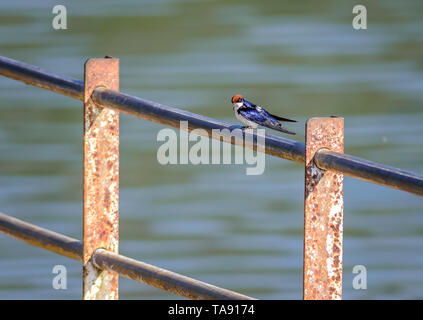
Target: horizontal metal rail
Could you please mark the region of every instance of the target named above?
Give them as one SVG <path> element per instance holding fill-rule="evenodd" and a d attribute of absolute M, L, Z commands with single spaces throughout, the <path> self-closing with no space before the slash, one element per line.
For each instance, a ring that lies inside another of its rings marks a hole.
<path fill-rule="evenodd" d="M 164 290 L 192 299 L 219 299 L 242 300 L 252 300 L 253 298 L 228 290 L 217 287 L 158 267 L 151 265 L 102 249 L 97 249 L 94 253 L 92 258 L 95 266 L 100 269 L 113 271 L 124 277 L 153 286 L 160 289 Z"/>
<path fill-rule="evenodd" d="M 92 256 L 93 262 L 96 267 L 102 270 L 107 270 L 115 272 L 124 277 L 185 297 L 192 299 L 211 299 L 234 300 L 252 300 L 253 298 L 225 289 L 221 288 L 148 264 L 102 249 L 97 249 Z M 83 245 L 81 241 L 40 227 L 23 221 L 19 219 L 0 213 L 0 233 L 10 236 L 14 238 L 39 247 L 68 257 L 82 262 L 83 249 Z"/>
<path fill-rule="evenodd" d="M 77 260 L 82 261 L 82 254 L 83 246 L 81 241 L 37 226 L 7 215 L 3 213 L 0 213 L 0 233 L 4 234 L 27 243 L 65 256 Z"/>
<path fill-rule="evenodd" d="M 232 124 L 179 109 L 163 105 L 104 88 L 98 88 L 93 91 L 92 96 L 93 101 L 99 105 L 113 109 L 143 119 L 159 123 L 179 129 L 180 121 L 188 121 L 188 132 L 198 128 L 205 129 L 210 138 L 213 129 L 232 129 L 236 127 Z M 322 149 L 315 153 L 316 164 L 322 169 L 336 171 L 355 178 L 423 196 L 423 176 L 419 174 L 384 165 L 364 159 Z M 4 57 L 0 57 L 0 74 L 35 86 L 53 91 L 76 99 L 83 100 L 83 82 L 78 80 L 49 73 L 37 67 Z M 305 144 L 277 136 L 266 134 L 265 143 L 265 153 L 271 155 L 301 163 L 305 163 Z M 257 149 L 256 140 L 256 135 L 254 135 L 254 144 L 253 149 Z M 231 143 L 236 144 L 238 139 L 230 139 Z"/>

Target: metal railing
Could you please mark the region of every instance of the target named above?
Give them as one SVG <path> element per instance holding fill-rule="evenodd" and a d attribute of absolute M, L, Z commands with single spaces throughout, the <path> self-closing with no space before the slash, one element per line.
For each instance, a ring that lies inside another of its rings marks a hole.
<path fill-rule="evenodd" d="M 99 248 L 94 253 L 92 257 L 93 262 L 96 267 L 102 270 L 109 270 L 117 273 L 122 276 L 183 296 L 193 299 L 222 299 L 245 300 L 253 298 L 228 290 L 224 289 L 196 280 L 189 278 L 167 270 L 154 266 Z M 0 232 L 12 237 L 30 244 L 60 254 L 78 261 L 82 261 L 83 253 L 83 243 L 76 239 L 45 229 L 4 214 L 0 212 Z"/>
<path fill-rule="evenodd" d="M 348 155 L 343 153 L 343 119 L 337 117 L 309 119 L 306 124 L 306 144 L 276 136 L 266 134 L 263 146 L 256 135 L 246 131 L 241 134 L 245 137 L 249 135 L 253 145 L 241 144 L 231 133 L 235 126 L 229 123 L 135 97 L 119 92 L 119 59 L 89 59 L 85 66 L 85 77 L 83 81 L 53 74 L 36 67 L 4 57 L 0 57 L 0 75 L 84 101 L 84 238 L 82 242 L 35 226 L 5 215 L 0 215 L 0 231 L 13 237 L 72 258 L 83 261 L 84 271 L 84 299 L 113 299 L 118 297 L 118 274 L 192 299 L 252 299 L 246 296 L 173 273 L 123 256 L 118 254 L 119 118 L 119 112 L 179 129 L 181 121 L 188 121 L 187 130 L 204 129 L 202 134 L 210 138 L 217 138 L 212 134 L 212 129 L 221 129 L 221 134 L 217 139 L 257 150 L 263 150 L 267 154 L 305 164 L 304 299 L 341 299 L 342 293 L 343 175 L 423 196 L 423 176 L 418 174 Z"/>

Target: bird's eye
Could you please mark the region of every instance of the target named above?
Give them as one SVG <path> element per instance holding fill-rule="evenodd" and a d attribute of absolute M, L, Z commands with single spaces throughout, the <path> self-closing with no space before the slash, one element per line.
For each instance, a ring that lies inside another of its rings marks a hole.
<path fill-rule="evenodd" d="M 240 98 L 236 101 L 239 102 L 243 101 L 242 100 L 242 98 Z"/>

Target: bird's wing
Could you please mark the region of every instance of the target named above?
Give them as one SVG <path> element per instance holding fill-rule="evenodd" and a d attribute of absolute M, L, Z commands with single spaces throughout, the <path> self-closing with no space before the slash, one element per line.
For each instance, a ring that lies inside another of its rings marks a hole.
<path fill-rule="evenodd" d="M 268 122 L 271 122 L 271 118 L 270 118 L 263 112 L 256 110 L 258 109 L 248 107 L 238 108 L 238 113 L 247 119 L 258 124 L 263 125 Z M 278 122 L 274 119 L 275 124 Z"/>
<path fill-rule="evenodd" d="M 249 101 L 245 100 L 244 101 L 244 106 L 250 108 L 255 108 L 258 106 L 253 103 Z"/>
<path fill-rule="evenodd" d="M 277 120 L 287 122 L 296 122 L 298 121 L 286 118 L 280 117 L 276 115 L 270 113 L 263 108 L 254 104 L 254 103 L 247 101 L 245 101 L 245 105 L 248 107 L 254 108 L 258 110 L 259 112 L 263 112 L 264 111 L 269 117 L 269 115 Z"/>

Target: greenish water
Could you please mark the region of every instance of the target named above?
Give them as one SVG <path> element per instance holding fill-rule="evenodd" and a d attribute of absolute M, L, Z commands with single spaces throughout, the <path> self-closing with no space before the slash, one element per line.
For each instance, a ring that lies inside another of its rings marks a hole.
<path fill-rule="evenodd" d="M 68 30 L 54 30 L 51 26 L 53 4 L 49 1 L 4 1 L 0 3 L 0 54 L 38 66 L 50 71 L 82 79 L 84 61 L 89 58 L 110 55 L 121 58 L 121 90 L 126 93 L 238 124 L 228 100 L 237 92 L 277 113 L 300 121 L 288 127 L 297 132 L 296 140 L 303 141 L 305 119 L 315 116 L 339 115 L 345 117 L 345 152 L 423 174 L 423 59 L 423 1 L 360 1 L 368 9 L 368 29 L 359 31 L 351 27 L 353 1 L 231 1 L 105 1 L 100 5 L 84 1 L 64 1 L 68 15 Z M 220 286 L 262 299 L 302 299 L 303 166 L 272 157 L 266 157 L 266 170 L 262 176 L 246 176 L 243 165 L 183 165 L 161 166 L 157 161 L 157 133 L 164 126 L 121 115 L 120 250 L 122 254 Z M 0 77 L 0 211 L 41 226 L 78 238 L 82 235 L 82 104 L 75 100 Z M 345 177 L 344 262 L 344 299 L 390 299 L 423 298 L 423 198 L 382 187 Z M 80 263 L 0 235 L 0 299 L 80 299 L 82 288 Z M 139 283 L 120 278 L 120 297 L 125 299 L 176 298 L 171 295 Z M 58 264 L 66 265 L 68 272 L 67 290 L 57 291 L 52 288 L 52 268 Z M 353 290 L 354 265 L 367 266 L 367 290 Z"/>

